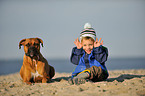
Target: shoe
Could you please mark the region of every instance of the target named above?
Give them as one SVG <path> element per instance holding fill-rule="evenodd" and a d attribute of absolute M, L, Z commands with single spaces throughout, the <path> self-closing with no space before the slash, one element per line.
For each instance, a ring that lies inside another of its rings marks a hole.
<path fill-rule="evenodd" d="M 85 79 L 81 78 L 75 78 L 71 79 L 72 78 L 68 79 L 68 83 L 71 85 L 74 85 L 72 84 L 77 85 L 83 84 L 87 81 Z"/>

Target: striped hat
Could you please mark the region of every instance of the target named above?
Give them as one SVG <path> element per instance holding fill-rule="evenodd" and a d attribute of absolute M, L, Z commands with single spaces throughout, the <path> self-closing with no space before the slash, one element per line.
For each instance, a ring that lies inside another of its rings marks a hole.
<path fill-rule="evenodd" d="M 84 29 L 80 34 L 80 41 L 81 41 L 83 37 L 90 37 L 94 39 L 96 42 L 96 34 L 95 30 L 91 27 L 91 24 L 87 23 L 84 25 Z"/>

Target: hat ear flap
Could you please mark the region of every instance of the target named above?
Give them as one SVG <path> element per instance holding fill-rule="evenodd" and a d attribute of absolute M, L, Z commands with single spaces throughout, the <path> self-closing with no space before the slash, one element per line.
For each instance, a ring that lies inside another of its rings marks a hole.
<path fill-rule="evenodd" d="M 43 40 L 39 38 L 35 38 L 41 43 L 42 48 L 43 46 Z"/>
<path fill-rule="evenodd" d="M 22 45 L 23 45 L 26 40 L 27 39 L 22 39 L 19 43 L 19 48 L 20 50 Z"/>

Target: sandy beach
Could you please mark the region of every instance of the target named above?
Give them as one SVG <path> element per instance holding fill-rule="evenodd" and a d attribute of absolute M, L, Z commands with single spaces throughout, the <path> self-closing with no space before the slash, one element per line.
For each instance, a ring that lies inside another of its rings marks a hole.
<path fill-rule="evenodd" d="M 53 81 L 49 83 L 36 83 L 32 85 L 28 85 L 22 82 L 22 80 L 19 74 L 20 73 L 16 73 L 7 75 L 1 75 L 0 78 L 0 96 L 145 96 L 145 69 L 141 69 L 139 70 L 117 70 L 109 71 L 110 76 L 109 77 L 106 81 L 96 82 L 86 82 L 85 84 L 77 85 L 70 85 L 67 80 L 70 78 L 71 73 L 56 73 L 55 77 L 51 80 Z"/>

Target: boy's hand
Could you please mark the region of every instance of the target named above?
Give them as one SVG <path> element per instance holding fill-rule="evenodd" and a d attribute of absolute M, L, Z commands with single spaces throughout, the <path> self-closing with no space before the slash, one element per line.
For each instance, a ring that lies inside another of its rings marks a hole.
<path fill-rule="evenodd" d="M 103 45 L 103 40 L 101 41 L 102 38 L 99 39 L 99 42 L 97 37 L 96 40 L 94 43 L 94 47 L 98 47 L 102 45 Z"/>
<path fill-rule="evenodd" d="M 82 48 L 82 44 L 80 42 L 78 38 L 76 39 L 75 39 L 74 43 L 77 47 L 77 49 L 81 49 Z"/>

